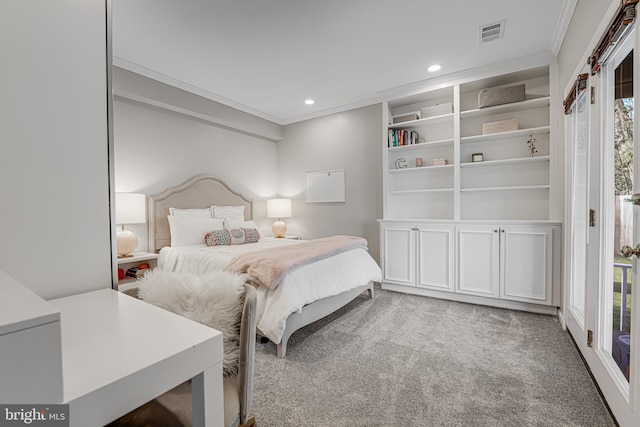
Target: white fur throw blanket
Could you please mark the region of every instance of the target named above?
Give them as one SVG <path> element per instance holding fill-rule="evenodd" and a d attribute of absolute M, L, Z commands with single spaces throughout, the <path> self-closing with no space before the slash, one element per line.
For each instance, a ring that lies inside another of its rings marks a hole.
<path fill-rule="evenodd" d="M 244 301 L 244 286 L 245 276 L 229 272 L 219 271 L 200 276 L 184 273 L 163 272 L 156 269 L 147 273 L 139 282 L 139 297 L 145 301 L 187 318 L 221 331 L 223 335 L 223 371 L 225 376 L 234 375 L 238 372 L 240 324 Z"/>
<path fill-rule="evenodd" d="M 252 251 L 241 254 L 233 258 L 225 268 L 226 271 L 231 271 L 247 274 L 247 283 L 256 286 L 261 286 L 274 290 L 282 281 L 286 273 L 296 268 L 333 255 L 356 248 L 362 248 L 367 249 L 367 240 L 360 237 L 344 235 L 337 235 L 329 237 L 320 238 L 289 246 Z"/>

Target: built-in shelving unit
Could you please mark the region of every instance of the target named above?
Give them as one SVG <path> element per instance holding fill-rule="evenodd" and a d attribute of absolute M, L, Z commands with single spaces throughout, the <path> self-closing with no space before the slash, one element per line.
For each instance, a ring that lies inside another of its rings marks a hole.
<path fill-rule="evenodd" d="M 486 167 L 496 165 L 501 165 L 522 163 L 541 162 L 547 162 L 550 160 L 550 156 L 542 156 L 522 158 L 515 158 L 499 160 L 492 160 L 480 162 L 471 162 L 461 163 L 459 167 Z"/>
<path fill-rule="evenodd" d="M 384 193 L 384 217 L 380 222 L 381 242 L 382 286 L 386 289 L 454 300 L 554 314 L 560 300 L 560 263 L 561 225 L 557 217 L 558 208 L 556 158 L 559 151 L 553 144 L 551 114 L 553 97 L 549 65 L 541 67 L 474 79 L 468 79 L 432 90 L 416 91 L 386 100 L 384 112 L 387 124 L 383 143 Z M 479 93 L 485 89 L 512 85 L 525 85 L 525 99 L 479 109 Z M 420 115 L 418 119 L 393 124 L 393 117 L 411 118 Z"/>
<path fill-rule="evenodd" d="M 442 192 L 451 192 L 455 190 L 452 188 L 436 188 L 434 189 L 430 189 L 408 190 L 402 190 L 392 191 L 392 194 L 415 194 L 421 193 Z"/>
<path fill-rule="evenodd" d="M 522 186 L 520 185 L 518 186 L 491 187 L 468 188 L 459 190 L 462 192 L 466 192 L 489 191 L 502 191 L 507 190 L 512 191 L 521 190 L 519 191 L 527 190 L 548 189 L 550 185 L 540 185 Z"/>
<path fill-rule="evenodd" d="M 532 109 L 548 107 L 550 104 L 550 96 L 545 96 L 543 97 L 535 98 L 516 103 L 512 103 L 490 107 L 482 108 L 481 109 L 477 108 L 472 110 L 461 111 L 460 115 L 462 119 L 472 117 L 485 116 L 507 112 L 508 113 L 519 111 L 524 111 Z"/>
<path fill-rule="evenodd" d="M 480 219 L 511 220 L 550 220 L 551 161 L 551 143 L 549 66 L 535 68 L 466 82 L 393 99 L 387 101 L 388 134 L 384 142 L 385 174 L 385 219 L 466 220 Z M 524 83 L 525 100 L 478 109 L 478 95 L 483 89 Z M 517 119 L 519 129 L 489 134 L 483 133 L 483 124 Z M 393 118 L 440 107 L 452 112 L 394 124 Z M 399 131 L 418 132 L 417 144 L 397 146 L 390 134 Z M 483 161 L 473 163 L 472 159 L 475 154 L 482 154 Z M 446 159 L 447 165 L 433 166 L 440 159 Z M 534 142 L 533 157 L 531 151 L 530 140 Z"/>
<path fill-rule="evenodd" d="M 530 128 L 504 132 L 492 134 L 485 134 L 462 137 L 460 140 L 461 143 L 466 143 L 486 141 L 492 141 L 502 139 L 508 139 L 531 135 L 538 136 L 536 135 L 548 134 L 550 127 L 548 126 L 542 126 L 540 127 Z"/>
<path fill-rule="evenodd" d="M 388 130 L 404 130 L 418 132 L 417 144 L 394 147 L 388 135 L 385 141 L 385 171 L 386 202 L 390 209 L 391 215 L 401 218 L 422 217 L 449 220 L 454 219 L 454 205 L 456 165 L 454 158 L 457 143 L 455 131 L 458 114 L 453 110 L 454 100 L 454 87 L 440 89 L 389 101 L 389 123 Z M 449 107 L 448 112 L 405 122 L 393 124 L 393 116 L 397 116 L 415 113 L 421 114 L 421 109 L 438 105 Z M 446 159 L 447 165 L 434 165 L 440 159 Z"/>
<path fill-rule="evenodd" d="M 431 125 L 440 123 L 453 122 L 454 115 L 451 112 L 450 114 L 438 115 L 439 116 L 428 117 L 416 120 L 413 120 L 397 124 L 390 124 L 388 129 L 403 129 L 409 127 L 417 127 L 423 125 Z"/>

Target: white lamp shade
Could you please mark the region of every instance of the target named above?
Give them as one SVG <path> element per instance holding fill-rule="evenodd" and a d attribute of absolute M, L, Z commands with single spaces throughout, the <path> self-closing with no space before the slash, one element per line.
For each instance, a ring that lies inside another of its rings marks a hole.
<path fill-rule="evenodd" d="M 116 224 L 131 224 L 146 223 L 146 197 L 144 194 L 134 193 L 121 193 L 117 192 L 115 195 L 116 219 Z"/>
<path fill-rule="evenodd" d="M 292 203 L 291 199 L 271 199 L 267 201 L 267 218 L 288 218 L 292 216 Z"/>

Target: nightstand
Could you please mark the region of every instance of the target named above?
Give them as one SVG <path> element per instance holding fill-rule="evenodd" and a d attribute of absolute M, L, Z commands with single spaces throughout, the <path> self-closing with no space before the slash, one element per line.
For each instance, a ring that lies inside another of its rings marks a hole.
<path fill-rule="evenodd" d="M 141 264 L 148 264 L 150 269 L 157 267 L 158 254 L 146 252 L 133 253 L 132 256 L 117 258 L 118 268 L 123 270 L 125 274 L 128 269 L 139 266 Z M 118 281 L 118 290 L 122 292 L 135 288 L 137 280 L 134 278 L 125 276 L 124 278 Z"/>
<path fill-rule="evenodd" d="M 300 237 L 295 235 L 286 235 L 285 234 L 284 239 L 299 240 L 300 240 Z"/>

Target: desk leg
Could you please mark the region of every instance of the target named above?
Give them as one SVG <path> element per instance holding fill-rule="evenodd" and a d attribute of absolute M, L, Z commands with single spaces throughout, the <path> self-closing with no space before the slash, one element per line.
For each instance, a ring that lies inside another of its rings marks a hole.
<path fill-rule="evenodd" d="M 223 384 L 222 365 L 223 364 L 219 363 L 192 378 L 192 404 L 193 426 L 200 427 L 224 427 L 224 421 Z"/>

